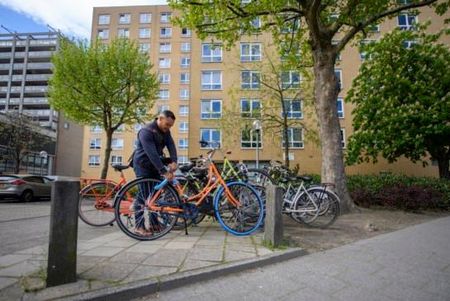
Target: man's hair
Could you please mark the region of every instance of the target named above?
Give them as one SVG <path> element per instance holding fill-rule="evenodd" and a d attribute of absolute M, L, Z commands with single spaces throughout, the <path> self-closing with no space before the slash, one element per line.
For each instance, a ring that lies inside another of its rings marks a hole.
<path fill-rule="evenodd" d="M 158 115 L 163 116 L 167 118 L 170 118 L 174 120 L 176 119 L 176 118 L 173 112 L 169 110 L 165 110 L 163 111 Z"/>

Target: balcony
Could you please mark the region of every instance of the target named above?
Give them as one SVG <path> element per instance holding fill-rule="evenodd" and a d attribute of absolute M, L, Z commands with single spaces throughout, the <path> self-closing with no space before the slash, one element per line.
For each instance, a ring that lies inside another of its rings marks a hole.
<path fill-rule="evenodd" d="M 48 91 L 48 86 L 25 86 L 25 93 L 47 93 Z"/>

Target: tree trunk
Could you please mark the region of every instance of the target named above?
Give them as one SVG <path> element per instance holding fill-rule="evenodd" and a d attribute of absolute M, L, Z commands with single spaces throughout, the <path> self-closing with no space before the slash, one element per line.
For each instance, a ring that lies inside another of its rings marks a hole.
<path fill-rule="evenodd" d="M 285 161 L 285 166 L 289 168 L 290 164 L 289 159 L 289 150 L 288 131 L 288 126 L 286 110 L 285 106 L 283 101 L 282 102 L 283 123 L 283 136 L 285 143 L 284 149 Z"/>
<path fill-rule="evenodd" d="M 319 132 L 321 144 L 322 162 L 321 177 L 323 183 L 331 183 L 335 185 L 335 190 L 341 200 L 341 213 L 347 213 L 352 211 L 355 207 L 348 191 L 344 165 L 339 119 L 337 113 L 337 107 L 336 103 L 338 94 L 337 80 L 335 76 L 334 67 L 334 60 L 332 50 L 313 49 L 315 83 L 314 84 L 315 106 L 319 124 Z"/>
<path fill-rule="evenodd" d="M 439 176 L 442 179 L 449 179 L 450 181 L 450 168 L 449 164 L 450 156 L 448 155 L 442 157 L 437 159 L 438 162 Z"/>
<path fill-rule="evenodd" d="M 113 131 L 111 129 L 107 129 L 109 130 L 106 130 L 106 138 L 107 138 L 106 142 L 106 146 L 105 150 L 104 157 L 103 165 L 101 173 L 101 179 L 106 179 L 108 171 L 109 165 L 109 160 L 111 152 L 111 147 Z"/>

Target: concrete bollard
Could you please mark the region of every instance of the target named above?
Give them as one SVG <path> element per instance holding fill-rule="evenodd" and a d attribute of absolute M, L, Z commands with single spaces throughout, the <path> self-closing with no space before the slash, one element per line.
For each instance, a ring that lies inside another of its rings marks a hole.
<path fill-rule="evenodd" d="M 281 188 L 271 184 L 266 188 L 266 210 L 264 236 L 264 241 L 268 242 L 274 247 L 280 246 L 283 240 L 283 228 L 282 213 L 283 191 Z"/>
<path fill-rule="evenodd" d="M 51 200 L 50 231 L 48 257 L 47 276 L 47 287 L 60 285 L 76 281 L 77 237 L 78 215 L 78 206 L 80 186 L 79 181 L 55 181 L 52 185 Z"/>

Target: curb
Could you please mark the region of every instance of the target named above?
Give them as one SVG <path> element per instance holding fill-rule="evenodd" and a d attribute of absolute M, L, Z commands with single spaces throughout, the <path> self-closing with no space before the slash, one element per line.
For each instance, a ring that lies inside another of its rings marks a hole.
<path fill-rule="evenodd" d="M 297 248 L 288 250 L 275 255 L 262 256 L 263 257 L 210 267 L 195 271 L 189 271 L 173 275 L 164 276 L 157 280 L 144 280 L 134 283 L 124 285 L 119 287 L 107 288 L 89 292 L 82 293 L 77 295 L 63 296 L 51 300 L 79 300 L 108 301 L 119 301 L 142 297 L 162 291 L 165 291 L 202 281 L 210 280 L 231 274 L 280 262 L 302 256 L 308 253 L 302 249 Z"/>

